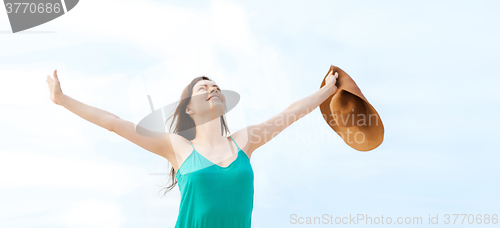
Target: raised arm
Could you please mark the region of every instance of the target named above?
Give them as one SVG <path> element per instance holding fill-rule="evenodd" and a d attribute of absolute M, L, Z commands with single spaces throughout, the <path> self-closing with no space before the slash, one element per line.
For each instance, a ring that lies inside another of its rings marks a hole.
<path fill-rule="evenodd" d="M 137 145 L 149 151 L 166 158 L 171 162 L 176 162 L 172 145 L 172 140 L 176 141 L 183 140 L 172 134 L 166 134 L 166 137 L 147 137 L 138 134 L 135 129 L 135 125 L 131 122 L 123 119 L 107 111 L 85 104 L 62 93 L 59 80 L 57 75 L 57 71 L 54 71 L 54 79 L 47 75 L 47 82 L 51 93 L 50 98 L 54 103 L 62 106 L 86 120 L 112 132 L 114 132 Z"/>
<path fill-rule="evenodd" d="M 324 86 L 312 94 L 304 98 L 293 103 L 284 110 L 264 122 L 246 127 L 234 133 L 234 137 L 242 138 L 247 138 L 244 148 L 245 152 L 250 156 L 254 150 L 268 142 L 286 128 L 296 121 L 309 113 L 315 109 L 329 97 L 337 91 L 337 88 L 335 84 L 339 74 L 335 73 L 333 76 L 331 71 L 325 80 L 326 82 Z"/>

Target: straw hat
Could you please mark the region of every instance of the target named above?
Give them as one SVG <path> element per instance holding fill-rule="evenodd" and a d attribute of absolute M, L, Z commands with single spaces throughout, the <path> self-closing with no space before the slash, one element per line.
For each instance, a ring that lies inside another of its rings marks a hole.
<path fill-rule="evenodd" d="M 376 148 L 382 143 L 384 135 L 384 129 L 382 121 L 376 110 L 367 100 L 352 78 L 341 69 L 335 66 L 331 65 L 330 69 L 323 80 L 320 88 L 324 86 L 326 78 L 331 71 L 333 75 L 338 71 L 338 77 L 336 83 L 338 89 L 333 95 L 329 97 L 320 105 L 320 109 L 323 116 L 328 125 L 351 147 L 359 151 L 368 151 Z"/>

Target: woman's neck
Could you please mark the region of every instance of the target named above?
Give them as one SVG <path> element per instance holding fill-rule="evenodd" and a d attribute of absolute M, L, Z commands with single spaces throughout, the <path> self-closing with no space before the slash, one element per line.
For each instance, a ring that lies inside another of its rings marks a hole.
<path fill-rule="evenodd" d="M 210 147 L 215 147 L 220 144 L 223 138 L 222 133 L 220 117 L 196 126 L 196 134 L 195 139 L 191 140 L 203 146 Z"/>

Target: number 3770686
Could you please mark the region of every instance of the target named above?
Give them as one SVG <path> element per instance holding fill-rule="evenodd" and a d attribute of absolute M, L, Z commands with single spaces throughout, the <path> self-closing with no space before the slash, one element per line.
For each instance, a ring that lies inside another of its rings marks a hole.
<path fill-rule="evenodd" d="M 7 13 L 24 14 L 29 13 L 33 14 L 38 13 L 40 14 L 45 13 L 51 14 L 49 13 L 56 13 L 56 14 L 60 13 L 62 9 L 61 7 L 62 7 L 60 3 L 6 3 L 5 5 Z"/>

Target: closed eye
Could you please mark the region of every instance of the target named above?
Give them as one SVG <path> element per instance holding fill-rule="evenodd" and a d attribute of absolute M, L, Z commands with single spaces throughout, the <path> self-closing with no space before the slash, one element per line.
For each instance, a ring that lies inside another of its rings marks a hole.
<path fill-rule="evenodd" d="M 204 87 L 200 87 L 198 91 L 202 90 L 200 89 L 206 89 Z M 217 90 L 220 91 L 221 91 L 221 89 L 217 87 Z"/>

